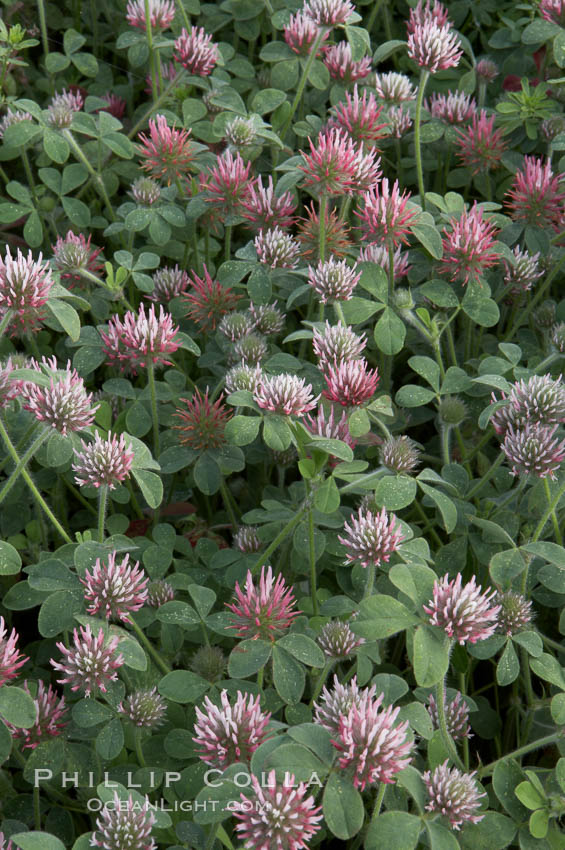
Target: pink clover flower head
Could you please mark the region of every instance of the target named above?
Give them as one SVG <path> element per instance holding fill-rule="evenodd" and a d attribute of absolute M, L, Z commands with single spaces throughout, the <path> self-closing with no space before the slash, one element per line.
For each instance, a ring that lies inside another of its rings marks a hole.
<path fill-rule="evenodd" d="M 319 396 L 314 397 L 311 384 L 306 384 L 305 379 L 293 374 L 285 373 L 268 377 L 264 375 L 259 386 L 254 395 L 254 401 L 263 409 L 280 415 L 301 417 L 306 413 L 316 407 Z"/>
<path fill-rule="evenodd" d="M 11 357 L 0 363 L 0 409 L 6 407 L 19 396 L 20 392 L 21 382 L 12 380 L 11 374 L 16 367 Z"/>
<path fill-rule="evenodd" d="M 255 750 L 270 736 L 266 730 L 272 714 L 261 711 L 260 697 L 238 691 L 235 703 L 231 705 L 227 692 L 224 688 L 220 695 L 220 705 L 216 705 L 206 696 L 204 700 L 203 710 L 196 706 L 196 718 L 193 741 L 196 746 L 196 751 L 201 760 L 209 765 L 223 770 L 230 765 L 239 762 L 248 764 Z"/>
<path fill-rule="evenodd" d="M 350 683 L 343 685 L 334 673 L 333 687 L 331 691 L 324 685 L 319 702 L 314 702 L 314 722 L 324 727 L 335 737 L 339 735 L 340 718 L 348 714 L 352 705 L 361 706 L 364 702 L 374 700 L 377 686 L 373 685 L 368 688 L 359 688 L 357 684 L 357 676 L 353 677 Z"/>
<path fill-rule="evenodd" d="M 511 263 L 505 260 L 503 262 L 505 271 L 504 282 L 506 286 L 510 287 L 509 296 L 519 296 L 530 290 L 538 279 L 544 275 L 543 268 L 540 267 L 540 253 L 531 254 L 526 250 L 522 250 L 518 245 L 513 250 L 513 260 Z"/>
<path fill-rule="evenodd" d="M 36 262 L 29 250 L 27 259 L 18 247 L 15 259 L 7 246 L 4 258 L 0 257 L 0 318 L 3 318 L 7 310 L 11 310 L 13 314 L 9 327 L 13 335 L 37 332 L 45 314 L 43 308 L 49 297 L 50 291 L 54 283 L 48 263 L 44 263 L 41 252 Z"/>
<path fill-rule="evenodd" d="M 190 279 L 186 271 L 180 269 L 178 264 L 173 267 L 165 267 L 155 272 L 152 277 L 154 287 L 153 291 L 145 296 L 150 300 L 155 302 L 168 303 L 171 299 L 185 294 L 190 284 Z"/>
<path fill-rule="evenodd" d="M 457 138 L 456 144 L 458 148 L 457 155 L 463 165 L 469 167 L 473 175 L 497 169 L 500 165 L 502 156 L 508 147 L 504 140 L 502 131 L 494 128 L 496 115 L 487 116 L 486 110 L 482 110 L 477 114 L 473 115 L 471 125 L 462 130 L 456 128 Z"/>
<path fill-rule="evenodd" d="M 296 203 L 291 192 L 286 191 L 279 195 L 277 194 L 273 184 L 273 178 L 269 176 L 267 185 L 263 186 L 262 177 L 260 176 L 248 184 L 246 196 L 242 199 L 242 214 L 252 225 L 254 229 L 266 229 L 276 227 L 283 229 L 291 227 L 295 220 L 294 215 L 296 208 Z"/>
<path fill-rule="evenodd" d="M 280 334 L 284 330 L 286 315 L 278 308 L 276 300 L 273 304 L 255 305 L 251 302 L 249 312 L 257 332 L 268 336 Z"/>
<path fill-rule="evenodd" d="M 386 244 L 370 243 L 360 248 L 359 259 L 360 262 L 371 262 L 381 266 L 388 275 L 389 268 L 389 254 Z M 394 279 L 399 280 L 407 275 L 410 267 L 406 251 L 402 251 L 399 245 L 394 251 L 393 260 Z"/>
<path fill-rule="evenodd" d="M 241 804 L 233 814 L 240 821 L 236 826 L 238 837 L 249 850 L 308 850 L 312 838 L 320 828 L 319 822 L 322 820 L 321 807 L 316 807 L 314 797 L 307 796 L 307 786 L 302 782 L 297 784 L 293 775 L 286 774 L 282 785 L 276 784 L 275 771 L 271 770 L 266 788 L 251 774 L 251 782 L 255 797 L 251 799 L 241 792 Z"/>
<path fill-rule="evenodd" d="M 26 112 L 22 110 L 13 110 L 9 107 L 6 112 L 0 120 L 0 139 L 2 139 L 7 128 L 25 120 L 30 120 L 31 116 Z"/>
<path fill-rule="evenodd" d="M 383 506 L 381 513 L 374 513 L 359 507 L 357 518 L 352 514 L 349 524 L 345 522 L 344 529 L 345 533 L 343 537 L 338 535 L 338 541 L 345 546 L 347 550 L 345 564 L 352 564 L 360 563 L 365 569 L 371 565 L 378 566 L 388 562 L 393 554 L 405 538 L 401 530 L 397 526 L 397 519 L 393 514 L 389 515 Z"/>
<path fill-rule="evenodd" d="M 387 73 L 375 74 L 374 83 L 374 87 L 379 98 L 391 104 L 398 105 L 402 103 L 412 101 L 416 99 L 417 93 L 409 77 L 404 74 L 396 72 L 385 72 Z"/>
<path fill-rule="evenodd" d="M 346 623 L 339 620 L 335 620 L 323 626 L 317 639 L 318 643 L 324 652 L 328 659 L 343 660 L 350 658 L 357 648 L 365 643 L 365 640 L 356 636 L 351 630 L 350 626 Z"/>
<path fill-rule="evenodd" d="M 339 80 L 346 84 L 354 83 L 369 76 L 372 63 L 371 58 L 365 57 L 357 61 L 353 60 L 352 51 L 350 46 L 347 42 L 343 41 L 337 44 L 324 48 L 323 55 L 323 62 L 329 72 L 331 79 Z"/>
<path fill-rule="evenodd" d="M 233 413 L 223 404 L 223 394 L 213 402 L 209 399 L 209 387 L 203 396 L 198 387 L 190 398 L 182 398 L 178 401 L 184 404 L 185 408 L 177 408 L 173 416 L 181 421 L 181 424 L 176 424 L 172 427 L 178 432 L 178 438 L 180 443 L 200 452 L 210 449 L 217 449 L 225 445 L 226 439 L 224 434 L 226 425 Z"/>
<path fill-rule="evenodd" d="M 129 613 L 138 611 L 147 602 L 147 589 L 148 579 L 143 570 L 139 568 L 139 562 L 129 565 L 129 553 L 118 564 L 116 560 L 117 552 L 113 551 L 107 558 L 107 563 L 103 563 L 101 558 L 97 559 L 91 573 L 86 569 L 85 578 L 80 580 L 85 587 L 85 600 L 91 603 L 87 610 L 89 614 L 94 615 L 100 612 L 108 619 L 120 620 L 124 622 L 132 622 Z"/>
<path fill-rule="evenodd" d="M 107 92 L 99 96 L 102 100 L 106 101 L 108 107 L 102 107 L 96 110 L 96 112 L 105 111 L 111 114 L 119 120 L 124 116 L 127 104 L 125 99 L 111 92 Z"/>
<path fill-rule="evenodd" d="M 90 626 L 80 627 L 80 631 L 75 628 L 73 634 L 74 647 L 67 649 L 62 641 L 55 644 L 63 656 L 63 662 L 57 662 L 51 659 L 50 663 L 57 671 L 64 674 L 62 679 L 56 680 L 61 684 L 69 684 L 72 691 L 84 690 L 85 697 L 90 697 L 92 692 L 97 689 L 105 693 L 107 683 L 118 679 L 117 670 L 124 664 L 123 654 L 115 654 L 120 639 L 116 636 L 112 637 L 106 642 L 104 629 L 100 628 L 96 636 L 91 630 Z"/>
<path fill-rule="evenodd" d="M 23 408 L 33 413 L 36 419 L 55 429 L 65 436 L 70 432 L 84 430 L 93 424 L 95 413 L 100 405 L 92 403 L 93 395 L 86 392 L 84 381 L 72 367 L 69 360 L 64 371 L 57 368 L 55 357 L 48 361 L 43 357 L 41 365 L 33 360 L 33 369 L 41 374 L 47 373 L 50 380 L 49 386 L 45 387 L 30 381 L 21 382 L 20 389 Z"/>
<path fill-rule="evenodd" d="M 239 362 L 247 365 L 251 367 L 259 365 L 268 353 L 268 344 L 266 338 L 260 334 L 253 332 L 241 337 L 234 345 L 233 348 L 228 354 L 228 359 L 229 365 Z"/>
<path fill-rule="evenodd" d="M 475 99 L 470 95 L 463 92 L 454 92 L 450 91 L 446 94 L 433 93 L 430 97 L 427 107 L 432 117 L 448 124 L 463 124 L 471 121 L 476 114 L 477 108 Z"/>
<path fill-rule="evenodd" d="M 425 4 L 420 0 L 418 4 L 410 9 L 409 15 L 409 19 L 406 25 L 408 35 L 413 33 L 417 27 L 429 22 L 434 23 L 441 27 L 450 26 L 448 16 L 448 12 L 444 5 L 436 0 L 431 5 L 430 0 L 426 0 Z"/>
<path fill-rule="evenodd" d="M 475 71 L 479 81 L 483 81 L 487 84 L 493 82 L 500 73 L 498 65 L 492 60 L 488 58 L 483 58 L 478 61 L 475 67 Z"/>
<path fill-rule="evenodd" d="M 222 219 L 230 215 L 242 215 L 243 202 L 246 198 L 249 190 L 250 182 L 249 174 L 251 166 L 251 162 L 245 163 L 238 151 L 234 156 L 230 150 L 226 150 L 222 155 L 217 158 L 215 166 L 209 169 L 206 180 L 205 189 L 207 194 L 206 201 L 216 209 L 221 211 Z"/>
<path fill-rule="evenodd" d="M 149 177 L 141 176 L 134 181 L 131 185 L 131 189 L 130 194 L 137 204 L 149 207 L 158 202 L 161 196 L 161 187 L 157 181 Z"/>
<path fill-rule="evenodd" d="M 183 27 L 180 36 L 174 41 L 174 59 L 192 75 L 202 77 L 209 76 L 219 60 L 218 46 L 212 40 L 212 36 L 206 33 L 203 27 L 192 26 L 190 33 Z"/>
<path fill-rule="evenodd" d="M 444 697 L 446 722 L 449 735 L 455 741 L 460 741 L 472 737 L 471 730 L 468 719 L 469 717 L 469 708 L 463 699 L 460 692 L 456 692 L 455 696 L 450 701 Z M 437 704 L 434 695 L 430 694 L 428 701 L 428 712 L 435 730 L 440 729 Z"/>
<path fill-rule="evenodd" d="M 357 265 L 350 267 L 345 260 L 338 260 L 333 255 L 328 260 L 319 262 L 316 268 L 309 266 L 308 283 L 318 295 L 322 304 L 334 301 L 345 301 L 350 300 L 361 276 L 361 271 L 357 272 Z"/>
<path fill-rule="evenodd" d="M 495 633 L 500 606 L 491 604 L 496 594 L 495 589 L 483 593 L 481 587 L 476 585 L 475 575 L 467 584 L 462 585 L 462 577 L 459 572 L 454 580 L 450 580 L 447 573 L 441 580 L 434 582 L 433 597 L 423 609 L 429 616 L 431 624 L 444 630 L 448 636 L 462 645 L 468 642 L 473 644 L 489 637 Z"/>
<path fill-rule="evenodd" d="M 167 703 L 157 691 L 157 687 L 151 689 L 147 689 L 137 690 L 132 693 L 119 705 L 118 710 L 121 714 L 125 715 L 134 725 L 140 728 L 155 729 L 162 725 L 165 721 L 165 717 L 167 710 Z"/>
<path fill-rule="evenodd" d="M 556 474 L 565 458 L 565 440 L 559 441 L 555 435 L 558 425 L 541 425 L 537 423 L 527 422 L 524 426 L 516 430 L 510 424 L 501 448 L 511 468 L 511 475 L 532 475 L 541 479 L 548 477 L 556 481 Z"/>
<path fill-rule="evenodd" d="M 171 315 L 161 305 L 157 316 L 155 305 L 151 306 L 146 314 L 143 302 L 139 307 L 137 315 L 131 311 L 127 311 L 122 319 L 116 314 L 110 318 L 107 330 L 100 332 L 107 361 L 111 365 L 116 364 L 122 372 L 126 372 L 136 375 L 140 368 L 153 367 L 162 367 L 171 363 L 168 357 L 180 348 L 180 342 L 175 339 L 178 329 L 173 323 Z"/>
<path fill-rule="evenodd" d="M 307 17 L 314 21 L 319 27 L 335 27 L 340 26 L 345 23 L 354 11 L 354 7 L 349 0 L 309 0 L 303 6 L 302 13 Z"/>
<path fill-rule="evenodd" d="M 102 249 L 91 247 L 91 235 L 86 240 L 83 234 L 75 234 L 70 229 L 65 237 L 59 236 L 53 248 L 53 263 L 56 269 L 61 272 L 61 278 L 70 280 L 74 283 L 84 282 L 79 272 L 84 269 L 91 274 L 97 275 L 103 270 L 103 264 L 97 259 Z"/>
<path fill-rule="evenodd" d="M 496 602 L 500 604 L 501 608 L 498 618 L 498 623 L 497 632 L 509 636 L 511 636 L 529 628 L 533 619 L 532 604 L 524 595 L 512 590 L 502 592 L 498 592 L 496 596 Z"/>
<path fill-rule="evenodd" d="M 565 27 L 565 0 L 540 0 L 539 5 L 539 11 L 543 19 L 557 24 L 562 27 Z"/>
<path fill-rule="evenodd" d="M 285 41 L 294 53 L 303 57 L 307 57 L 310 53 L 313 45 L 320 31 L 320 27 L 309 17 L 301 11 L 297 11 L 295 15 L 291 15 L 288 23 L 284 28 L 284 37 Z M 329 29 L 324 33 L 316 54 L 320 54 L 321 46 L 329 36 Z"/>
<path fill-rule="evenodd" d="M 233 540 L 232 544 L 234 548 L 246 554 L 257 553 L 262 547 L 261 539 L 259 539 L 256 526 L 241 526 L 233 536 Z"/>
<path fill-rule="evenodd" d="M 475 203 L 471 209 L 462 213 L 460 217 L 451 219 L 450 229 L 443 228 L 443 256 L 441 260 L 441 270 L 453 281 L 458 281 L 465 285 L 471 281 L 480 284 L 482 278 L 487 269 L 497 264 L 500 259 L 499 255 L 492 250 L 498 231 L 493 222 L 483 218 L 483 210 Z"/>
<path fill-rule="evenodd" d="M 106 485 L 111 491 L 129 476 L 134 458 L 134 454 L 131 445 L 126 446 L 125 438 L 122 433 L 119 438 L 109 433 L 106 439 L 102 439 L 96 430 L 94 441 L 89 443 L 81 440 L 82 451 L 75 450 L 75 460 L 71 467 L 75 473 L 75 481 L 80 485 L 89 485 L 98 488 Z"/>
<path fill-rule="evenodd" d="M 291 235 L 287 233 L 279 226 L 275 226 L 268 229 L 260 229 L 254 241 L 254 245 L 257 253 L 257 258 L 259 262 L 272 268 L 296 268 L 300 259 L 300 245 Z"/>
<path fill-rule="evenodd" d="M 188 306 L 187 315 L 198 327 L 201 332 L 206 333 L 215 330 L 222 317 L 234 310 L 241 296 L 234 293 L 232 289 L 223 285 L 219 281 L 212 279 L 205 264 L 203 264 L 204 277 L 200 278 L 193 270 L 190 280 L 190 290 L 184 295 L 184 300 Z"/>
<path fill-rule="evenodd" d="M 80 92 L 71 92 L 64 89 L 61 93 L 56 94 L 51 100 L 47 108 L 48 115 L 47 120 L 48 124 L 59 129 L 64 129 L 71 126 L 73 115 L 77 112 L 81 111 L 84 103 L 84 98 Z"/>
<path fill-rule="evenodd" d="M 349 431 L 347 414 L 344 410 L 338 420 L 333 407 L 328 415 L 323 407 L 319 406 L 316 418 L 309 416 L 304 418 L 303 424 L 310 433 L 328 439 L 335 439 L 345 443 L 353 449 L 356 444 Z M 335 465 L 330 460 L 330 466 Z"/>
<path fill-rule="evenodd" d="M 4 618 L 0 615 L 0 687 L 10 680 L 15 678 L 19 675 L 18 670 L 29 660 L 17 649 L 17 643 L 19 636 L 14 628 L 8 637 L 8 630 L 5 623 Z"/>
<path fill-rule="evenodd" d="M 50 685 L 47 688 L 41 679 L 37 684 L 37 695 L 33 698 L 27 681 L 24 682 L 23 689 L 33 700 L 35 705 L 36 717 L 34 724 L 28 728 L 19 728 L 5 721 L 13 738 L 23 740 L 23 749 L 34 749 L 48 737 L 56 737 L 60 735 L 67 724 L 63 719 L 67 711 L 64 698 L 60 698 Z"/>
<path fill-rule="evenodd" d="M 12 841 L 4 837 L 4 833 L 0 831 L 0 850 L 16 850 Z"/>
<path fill-rule="evenodd" d="M 415 442 L 405 435 L 400 436 L 394 436 L 384 441 L 380 448 L 380 460 L 383 466 L 397 474 L 410 474 L 416 469 L 420 462 L 420 457 L 421 451 Z"/>
<path fill-rule="evenodd" d="M 422 23 L 416 24 L 413 31 L 408 36 L 408 56 L 422 69 L 434 74 L 441 70 L 445 70 L 458 65 L 463 53 L 458 35 L 450 26 L 441 26 L 433 20 L 427 20 Z"/>
<path fill-rule="evenodd" d="M 511 217 L 515 221 L 521 221 L 531 225 L 551 228 L 556 232 L 562 231 L 565 221 L 565 194 L 562 190 L 563 174 L 554 175 L 549 158 L 544 162 L 541 157 L 525 156 L 523 168 L 518 170 L 511 187 L 505 196 L 505 202 Z"/>
<path fill-rule="evenodd" d="M 372 242 L 385 242 L 390 239 L 396 249 L 401 242 L 408 244 L 407 235 L 419 214 L 416 210 L 408 207 L 410 193 L 404 191 L 401 195 L 398 180 L 393 183 L 391 188 L 388 178 L 383 178 L 380 183 L 372 187 L 362 195 L 363 208 L 358 214 L 363 232 L 363 238 L 368 239 Z"/>
<path fill-rule="evenodd" d="M 330 366 L 324 376 L 328 387 L 323 393 L 324 397 L 331 401 L 346 407 L 358 406 L 371 399 L 375 393 L 380 379 L 377 369 L 369 370 L 366 359 L 357 359 Z"/>
<path fill-rule="evenodd" d="M 390 134 L 392 137 L 400 139 L 410 130 L 413 125 L 413 121 L 409 112 L 402 106 L 393 106 L 389 108 L 387 117 L 389 124 Z"/>
<path fill-rule="evenodd" d="M 513 384 L 509 397 L 509 401 L 512 406 L 514 422 L 521 427 L 527 423 L 544 425 L 565 424 L 565 386 L 560 375 L 556 380 L 548 374 L 540 376 L 534 375 L 527 380 L 522 379 Z"/>
<path fill-rule="evenodd" d="M 152 28 L 163 30 L 169 28 L 173 21 L 175 16 L 175 5 L 174 0 L 148 0 L 149 12 L 149 21 Z M 145 0 L 129 0 L 126 11 L 126 18 L 130 26 L 146 31 L 146 13 Z"/>
<path fill-rule="evenodd" d="M 318 366 L 323 372 L 331 365 L 336 365 L 344 361 L 359 359 L 367 343 L 365 334 L 357 335 L 352 328 L 339 322 L 332 326 L 327 320 L 325 325 L 320 331 L 317 327 L 313 329 L 313 350 L 318 359 Z"/>
<path fill-rule="evenodd" d="M 449 768 L 447 759 L 443 764 L 435 768 L 434 772 L 426 771 L 422 776 L 427 789 L 430 801 L 426 807 L 427 811 L 440 813 L 448 819 L 452 830 L 458 830 L 465 823 L 479 823 L 485 815 L 478 815 L 482 798 L 486 797 L 486 792 L 479 792 L 474 777 L 477 773 L 465 774 L 455 767 Z"/>
<path fill-rule="evenodd" d="M 148 589 L 147 604 L 152 607 L 157 608 L 169 601 L 173 601 L 175 598 L 175 593 L 174 589 L 170 583 L 163 579 L 153 581 L 149 584 Z"/>
<path fill-rule="evenodd" d="M 237 636 L 243 638 L 259 638 L 272 641 L 283 634 L 291 625 L 300 612 L 293 610 L 296 604 L 293 588 L 287 586 L 281 574 L 275 580 L 271 567 L 262 566 L 258 587 L 254 583 L 252 572 L 248 571 L 244 589 L 240 588 L 239 583 L 235 583 L 235 595 L 233 603 L 226 603 L 226 607 L 232 612 L 234 618 L 230 627 L 237 630 Z"/>
<path fill-rule="evenodd" d="M 315 143 L 309 137 L 310 154 L 300 151 L 304 162 L 297 167 L 306 174 L 304 185 L 311 187 L 319 194 L 340 196 L 366 190 L 375 184 L 380 176 L 380 160 L 375 149 L 365 153 L 362 143 L 357 145 L 347 132 L 334 127 L 319 133 Z"/>
<path fill-rule="evenodd" d="M 335 125 L 348 133 L 357 142 L 372 144 L 387 136 L 388 122 L 379 120 L 384 106 L 379 106 L 374 94 L 364 91 L 361 98 L 356 84 L 352 95 L 348 92 L 345 93 L 345 101 L 341 101 L 333 107 L 333 121 Z"/>
<path fill-rule="evenodd" d="M 165 116 L 157 114 L 155 120 L 149 119 L 149 136 L 141 132 L 138 137 L 141 143 L 138 147 L 138 152 L 142 160 L 140 167 L 154 178 L 167 181 L 168 186 L 174 181 L 185 176 L 190 169 L 195 155 L 195 149 L 190 137 L 190 130 L 179 130 L 169 127 Z"/>
<path fill-rule="evenodd" d="M 224 316 L 218 326 L 218 331 L 232 342 L 236 342 L 243 337 L 248 335 L 254 330 L 255 326 L 253 321 L 250 316 L 244 313 L 233 312 Z"/>
<path fill-rule="evenodd" d="M 257 391 L 263 377 L 263 373 L 260 365 L 251 366 L 243 363 L 239 365 L 235 366 L 226 373 L 225 378 L 225 385 L 226 393 L 230 394 L 241 390 L 245 390 L 254 393 Z"/>
<path fill-rule="evenodd" d="M 151 836 L 152 828 L 155 822 L 155 817 L 152 812 L 138 805 L 130 795 L 127 801 L 121 801 L 118 795 L 115 791 L 113 806 L 102 806 L 100 817 L 96 821 L 96 830 L 91 836 L 90 846 L 102 848 L 106 850 L 146 850 L 157 850 L 157 844 Z"/>
<path fill-rule="evenodd" d="M 338 760 L 339 766 L 343 769 L 353 769 L 353 785 L 362 791 L 367 787 L 378 782 L 393 783 L 395 775 L 409 765 L 412 760 L 410 754 L 413 744 L 407 737 L 408 720 L 394 727 L 400 708 L 391 706 L 382 709 L 383 693 L 376 700 L 370 695 L 370 691 L 365 690 L 359 702 L 353 703 L 347 713 L 340 716 L 338 736 L 332 743 L 340 753 Z"/>

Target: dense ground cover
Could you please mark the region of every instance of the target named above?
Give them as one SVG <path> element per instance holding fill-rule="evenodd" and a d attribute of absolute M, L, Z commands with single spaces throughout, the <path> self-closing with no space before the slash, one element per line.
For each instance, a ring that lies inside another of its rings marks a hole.
<path fill-rule="evenodd" d="M 556 850 L 565 847 L 565 670 L 565 547 L 565 390 L 561 376 L 565 346 L 565 117 L 565 6 L 563 1 L 426 3 L 309 0 L 305 3 L 178 0 L 52 3 L 4 3 L 0 33 L 0 230 L 0 762 L 0 850 L 235 848 L 294 850 L 304 847 Z"/>

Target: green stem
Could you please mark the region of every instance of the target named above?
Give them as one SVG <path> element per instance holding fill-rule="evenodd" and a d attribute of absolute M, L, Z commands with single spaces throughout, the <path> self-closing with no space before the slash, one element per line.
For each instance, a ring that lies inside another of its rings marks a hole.
<path fill-rule="evenodd" d="M 444 744 L 451 759 L 456 766 L 462 770 L 466 769 L 458 754 L 455 745 L 447 727 L 445 703 L 445 681 L 443 680 L 436 685 L 436 701 L 439 727 Z"/>
<path fill-rule="evenodd" d="M 0 323 L 0 338 L 2 337 L 10 322 L 13 316 L 13 312 L 11 309 L 7 309 Z"/>
<path fill-rule="evenodd" d="M 310 571 L 310 589 L 313 611 L 313 616 L 319 616 L 319 610 L 317 596 L 317 581 L 316 558 L 315 547 L 314 526 L 313 511 L 311 508 L 308 512 L 309 536 L 309 549 Z"/>
<path fill-rule="evenodd" d="M 465 736 L 462 743 L 463 747 L 463 760 L 466 772 L 468 772 L 470 767 L 469 739 L 466 735 Z M 459 690 L 462 696 L 465 696 L 466 692 L 466 677 L 464 673 L 459 673 Z"/>
<path fill-rule="evenodd" d="M 303 505 L 299 511 L 294 516 L 284 527 L 281 531 L 267 548 L 264 553 L 262 553 L 252 569 L 252 573 L 256 574 L 262 566 L 266 564 L 271 555 L 300 522 L 308 509 L 308 505 Z"/>
<path fill-rule="evenodd" d="M 389 268 L 388 269 L 388 303 L 389 307 L 393 307 L 394 289 L 394 244 L 392 239 L 388 239 L 387 244 Z"/>
<path fill-rule="evenodd" d="M 332 660 L 327 661 L 318 678 L 309 704 L 310 708 L 312 708 L 314 703 L 320 694 L 329 674 L 331 671 L 335 663 L 336 662 Z"/>
<path fill-rule="evenodd" d="M 231 243 L 232 229 L 232 225 L 227 225 L 225 228 L 225 261 L 229 261 L 231 253 Z"/>
<path fill-rule="evenodd" d="M 161 671 L 166 674 L 171 673 L 171 668 L 164 660 L 159 652 L 155 648 L 146 636 L 143 631 L 132 617 L 129 622 L 138 639 L 147 650 Z"/>
<path fill-rule="evenodd" d="M 153 46 L 153 37 L 150 16 L 150 4 L 149 0 L 144 0 L 145 14 L 145 21 L 146 35 L 150 59 L 150 69 L 153 101 L 155 102 L 158 96 L 158 90 L 157 77 L 155 63 L 155 56 Z"/>
<path fill-rule="evenodd" d="M 374 563 L 370 563 L 366 568 L 367 572 L 366 582 L 364 591 L 362 599 L 364 600 L 368 598 L 372 595 L 373 590 L 375 581 L 376 568 Z"/>
<path fill-rule="evenodd" d="M 35 784 L 33 791 L 33 800 L 34 820 L 35 830 L 39 832 L 41 831 L 41 816 L 40 793 L 40 789 L 38 784 Z"/>
<path fill-rule="evenodd" d="M 333 301 L 333 308 L 339 322 L 344 325 L 347 326 L 347 325 L 341 304 L 337 301 Z"/>
<path fill-rule="evenodd" d="M 565 646 L 544 635 L 539 633 L 542 640 L 546 645 L 550 647 L 563 654 L 565 654 Z"/>
<path fill-rule="evenodd" d="M 46 19 L 44 0 L 37 0 L 38 12 L 42 40 L 43 52 L 45 61 L 49 53 L 48 33 Z"/>
<path fill-rule="evenodd" d="M 554 512 L 561 498 L 565 493 L 565 481 L 558 491 L 556 495 L 550 502 L 546 510 L 542 516 L 534 532 L 532 542 L 536 542 L 539 538 L 548 519 Z"/>
<path fill-rule="evenodd" d="M 73 136 L 68 128 L 61 131 L 78 160 L 87 168 L 104 203 L 111 221 L 115 221 L 116 217 L 102 178 L 96 171 L 85 155 Z"/>
<path fill-rule="evenodd" d="M 320 197 L 319 204 L 319 260 L 323 263 L 325 259 L 326 235 L 326 223 L 327 205 L 328 199 L 327 194 L 323 193 Z"/>
<path fill-rule="evenodd" d="M 148 363 L 147 369 L 148 375 L 148 380 L 150 392 L 152 418 L 153 438 L 154 454 L 155 458 L 158 458 L 160 453 L 160 446 L 159 429 L 158 414 L 156 390 L 155 382 L 154 367 L 154 363 Z"/>
<path fill-rule="evenodd" d="M 557 542 L 560 546 L 563 546 L 563 540 L 559 524 L 554 507 L 551 510 L 551 517 L 553 525 L 555 537 Z M 544 488 L 548 505 L 551 507 L 552 503 L 551 493 L 548 478 L 546 475 L 543 479 Z"/>
<path fill-rule="evenodd" d="M 466 500 L 469 501 L 477 495 L 477 494 L 482 488 L 493 476 L 498 468 L 505 460 L 505 456 L 501 451 L 496 460 L 490 466 L 487 472 L 471 489 L 466 495 Z"/>
<path fill-rule="evenodd" d="M 522 646 L 520 650 L 522 665 L 522 670 L 526 694 L 527 704 L 529 709 L 532 710 L 536 698 L 533 689 L 531 678 L 528 653 Z"/>
<path fill-rule="evenodd" d="M 372 8 L 367 21 L 366 28 L 367 32 L 371 33 L 377 15 L 382 3 L 382 0 L 377 0 L 373 4 Z"/>
<path fill-rule="evenodd" d="M 230 518 L 231 525 L 234 532 L 237 530 L 238 523 L 234 512 L 229 493 L 228 489 L 224 480 L 222 479 L 220 486 L 220 490 L 224 504 L 224 506 Z"/>
<path fill-rule="evenodd" d="M 384 782 L 380 782 L 375 804 L 371 818 L 371 820 L 375 820 L 379 815 L 381 811 L 387 786 Z"/>
<path fill-rule="evenodd" d="M 137 726 L 134 733 L 135 745 L 135 749 L 138 760 L 140 767 L 146 767 L 146 762 L 145 758 L 143 754 L 141 743 L 141 729 Z"/>
<path fill-rule="evenodd" d="M 128 138 L 131 140 L 146 123 L 148 120 L 167 98 L 173 89 L 178 83 L 184 74 L 184 69 L 181 69 L 172 80 L 152 105 L 141 117 L 134 125 L 128 133 Z M 182 8 L 182 4 L 178 3 L 176 8 L 180 5 Z"/>
<path fill-rule="evenodd" d="M 21 458 L 0 492 L 0 504 L 2 503 L 18 479 L 23 469 L 31 459 L 40 447 L 53 432 L 48 428 L 42 431 L 27 451 Z"/>
<path fill-rule="evenodd" d="M 217 833 L 220 826 L 220 821 L 211 826 L 209 835 L 208 836 L 205 847 L 205 850 L 212 850 L 214 845 Z"/>
<path fill-rule="evenodd" d="M 479 776 L 481 779 L 492 774 L 498 764 L 511 759 L 515 759 L 534 751 L 548 746 L 557 742 L 562 736 L 562 732 L 559 731 L 552 734 L 525 745 L 511 752 L 483 767 L 479 769 Z"/>
<path fill-rule="evenodd" d="M 450 433 L 451 429 L 449 426 L 443 425 L 441 429 L 441 435 L 442 455 L 444 464 L 448 465 L 451 463 L 450 450 Z"/>
<path fill-rule="evenodd" d="M 421 150 L 421 116 L 424 94 L 425 89 L 429 75 L 429 71 L 422 69 L 421 71 L 417 97 L 414 127 L 414 138 L 417 175 L 421 206 L 424 212 L 426 208 L 425 195 Z"/>
<path fill-rule="evenodd" d="M 315 40 L 312 45 L 310 53 L 304 66 L 303 70 L 294 99 L 292 103 L 290 112 L 288 117 L 280 131 L 280 138 L 283 142 L 287 132 L 290 126 L 295 113 L 301 101 L 304 89 L 312 66 L 319 48 L 325 35 L 329 28 L 322 26 L 319 30 Z"/>
<path fill-rule="evenodd" d="M 37 503 L 47 516 L 57 531 L 66 543 L 72 543 L 72 540 L 60 523 L 45 501 L 26 469 L 22 467 L 21 474 Z M 0 419 L 0 434 L 11 456 L 18 465 L 20 461 L 19 456 L 2 421 Z"/>
<path fill-rule="evenodd" d="M 99 496 L 98 519 L 98 539 L 100 543 L 104 543 L 105 533 L 105 518 L 107 506 L 108 494 L 108 486 L 103 484 L 100 488 Z"/>

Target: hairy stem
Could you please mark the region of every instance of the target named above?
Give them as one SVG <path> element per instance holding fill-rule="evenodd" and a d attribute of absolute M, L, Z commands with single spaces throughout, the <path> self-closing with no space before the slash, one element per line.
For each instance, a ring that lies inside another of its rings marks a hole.
<path fill-rule="evenodd" d="M 421 206 L 424 212 L 426 208 L 425 193 L 421 149 L 421 116 L 424 94 L 425 89 L 429 75 L 429 71 L 422 69 L 421 71 L 417 97 L 414 125 L 414 136 L 416 163 L 417 175 Z"/>

